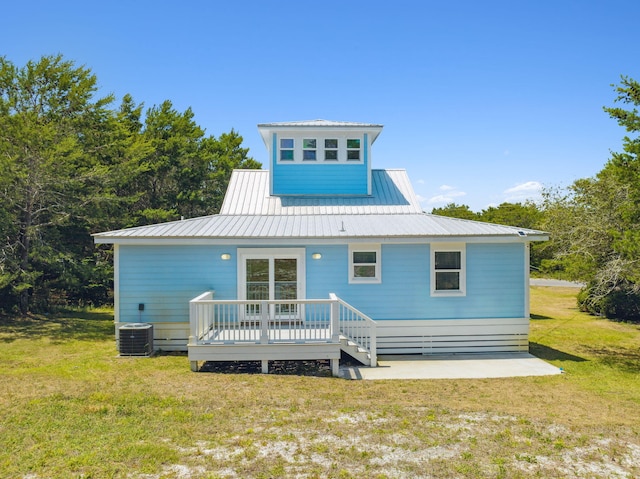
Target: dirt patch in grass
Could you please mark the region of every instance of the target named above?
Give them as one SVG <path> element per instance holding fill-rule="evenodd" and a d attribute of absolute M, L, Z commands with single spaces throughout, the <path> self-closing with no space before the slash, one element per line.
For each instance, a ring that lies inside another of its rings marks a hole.
<path fill-rule="evenodd" d="M 315 428 L 273 425 L 266 424 L 230 438 L 227 444 L 200 441 L 190 446 L 174 446 L 183 458 L 182 464 L 165 465 L 162 472 L 154 476 L 146 475 L 133 477 L 160 478 L 169 473 L 184 478 L 217 477 L 226 478 L 263 477 L 318 477 L 347 478 L 366 477 L 389 478 L 475 477 L 613 478 L 632 478 L 640 471 L 640 446 L 622 440 L 576 435 L 571 429 L 485 413 L 458 413 L 425 409 L 413 411 L 415 427 L 410 427 L 400 418 L 393 415 L 374 415 L 360 412 L 335 414 L 319 419 Z"/>

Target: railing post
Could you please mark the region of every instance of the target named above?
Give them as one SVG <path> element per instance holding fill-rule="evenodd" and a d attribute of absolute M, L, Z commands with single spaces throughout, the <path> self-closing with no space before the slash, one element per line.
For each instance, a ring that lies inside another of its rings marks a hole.
<path fill-rule="evenodd" d="M 190 332 L 188 341 L 188 345 L 195 345 L 196 343 L 197 332 L 196 331 L 197 327 L 196 326 L 197 322 L 196 315 L 196 305 L 192 300 L 189 305 Z"/>
<path fill-rule="evenodd" d="M 375 322 L 369 322 L 370 346 L 370 367 L 377 367 L 377 332 L 376 330 L 377 326 Z"/>
<path fill-rule="evenodd" d="M 269 342 L 268 326 L 269 316 L 269 310 L 268 312 L 269 304 L 265 301 L 260 301 L 261 321 L 261 337 L 260 342 L 264 344 Z"/>
<path fill-rule="evenodd" d="M 330 317 L 331 325 L 331 338 L 333 342 L 339 342 L 340 334 L 340 314 L 339 303 L 335 297 L 332 298 L 331 305 Z"/>

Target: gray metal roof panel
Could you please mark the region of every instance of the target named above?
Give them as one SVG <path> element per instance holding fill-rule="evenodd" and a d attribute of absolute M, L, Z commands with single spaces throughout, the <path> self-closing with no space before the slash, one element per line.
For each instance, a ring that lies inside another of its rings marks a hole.
<path fill-rule="evenodd" d="M 323 197 L 295 196 L 270 196 L 269 191 L 269 170 L 234 170 L 221 209 L 220 214 L 244 215 L 296 215 L 319 214 L 411 214 L 422 213 L 421 207 L 412 187 L 405 170 L 397 169 L 388 170 L 372 170 L 372 196 L 366 196 Z"/>
<path fill-rule="evenodd" d="M 95 234 L 96 239 L 145 238 L 230 238 L 254 239 L 363 238 L 419 238 L 487 236 L 497 237 L 544 236 L 543 232 L 533 230 L 432 215 L 423 213 L 407 215 L 299 215 L 216 215 L 149 226 L 145 226 Z"/>
<path fill-rule="evenodd" d="M 354 122 L 336 121 L 320 119 L 314 120 L 291 121 L 287 122 L 274 122 L 258 124 L 258 128 L 289 127 L 328 127 L 332 128 L 337 127 L 353 127 L 357 128 L 378 127 L 382 128 L 384 126 L 380 124 Z"/>

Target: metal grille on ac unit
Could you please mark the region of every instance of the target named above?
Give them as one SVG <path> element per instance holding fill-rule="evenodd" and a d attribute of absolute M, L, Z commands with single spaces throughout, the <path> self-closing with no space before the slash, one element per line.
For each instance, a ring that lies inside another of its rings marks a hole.
<path fill-rule="evenodd" d="M 119 327 L 119 353 L 123 356 L 150 356 L 153 352 L 153 325 L 146 323 L 129 323 Z"/>

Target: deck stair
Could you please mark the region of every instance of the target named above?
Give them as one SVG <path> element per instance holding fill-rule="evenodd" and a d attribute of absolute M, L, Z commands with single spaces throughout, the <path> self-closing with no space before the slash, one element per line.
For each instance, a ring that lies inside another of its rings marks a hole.
<path fill-rule="evenodd" d="M 342 351 L 354 359 L 366 366 L 371 366 L 371 356 L 370 352 L 365 349 L 361 347 L 356 343 L 352 341 L 347 337 L 343 335 L 340 336 L 341 351 Z"/>

